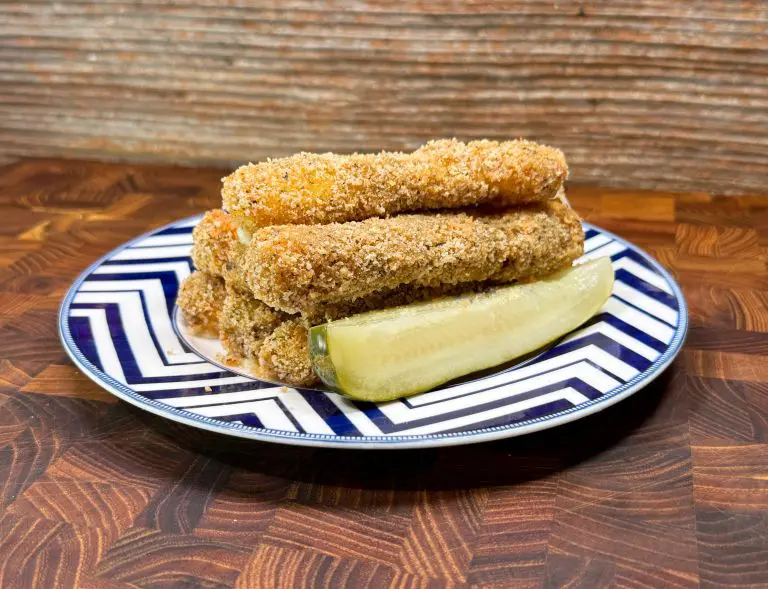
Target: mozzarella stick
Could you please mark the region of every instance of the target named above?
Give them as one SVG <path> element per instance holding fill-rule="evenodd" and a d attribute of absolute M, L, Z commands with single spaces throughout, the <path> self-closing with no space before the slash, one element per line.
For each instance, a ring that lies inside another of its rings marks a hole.
<path fill-rule="evenodd" d="M 479 212 L 474 215 L 477 220 L 503 233 L 507 244 L 504 264 L 501 269 L 489 278 L 490 282 L 501 283 L 535 280 L 549 275 L 568 267 L 583 254 L 584 234 L 580 218 L 569 206 L 559 201 L 555 201 L 542 208 L 509 212 L 502 214 Z"/>
<path fill-rule="evenodd" d="M 290 317 L 286 314 L 274 309 L 255 299 L 249 294 L 241 292 L 228 285 L 220 314 L 219 331 L 219 338 L 228 355 L 228 360 L 235 361 L 242 359 L 251 359 L 257 357 L 263 341 L 277 327 Z"/>
<path fill-rule="evenodd" d="M 258 358 L 259 366 L 266 378 L 272 379 L 296 386 L 311 386 L 320 382 L 313 370 L 309 354 L 307 326 L 299 319 L 290 319 L 279 325 L 264 341 L 260 349 Z"/>
<path fill-rule="evenodd" d="M 224 281 L 220 277 L 204 272 L 197 271 L 193 273 L 184 280 L 180 287 L 177 299 L 177 304 L 192 332 L 196 334 L 213 336 L 217 335 L 225 291 Z"/>
<path fill-rule="evenodd" d="M 569 265 L 583 252 L 583 232 L 576 213 L 556 200 L 542 205 L 522 208 L 496 214 L 474 213 L 419 214 L 328 225 L 288 225 L 263 228 L 254 233 L 239 265 L 242 278 L 256 298 L 284 312 L 311 315 L 327 305 L 347 304 L 379 292 L 392 291 L 404 285 L 411 287 L 437 287 L 490 280 L 501 282 L 537 279 Z"/>
<path fill-rule="evenodd" d="M 238 238 L 238 229 L 229 215 L 220 208 L 206 213 L 193 231 L 193 240 L 192 257 L 195 267 L 200 271 L 224 278 L 228 286 L 241 290 L 247 290 L 247 286 L 242 282 L 243 275 L 240 269 L 241 261 L 245 248 Z"/>
<path fill-rule="evenodd" d="M 192 259 L 196 269 L 217 276 L 224 276 L 226 273 L 231 251 L 238 244 L 237 228 L 228 215 L 221 208 L 207 211 L 193 231 L 193 238 Z"/>
<path fill-rule="evenodd" d="M 486 203 L 503 206 L 540 202 L 554 198 L 569 173 L 562 151 L 525 140 L 499 142 L 486 140 L 465 143 L 452 139 L 430 142 L 410 154 L 391 152 L 346 155 L 301 153 L 293 156 L 243 166 L 223 180 L 222 196 L 225 209 L 231 213 L 243 229 L 249 232 L 268 225 L 342 223 L 392 215 L 400 212 L 464 207 Z"/>

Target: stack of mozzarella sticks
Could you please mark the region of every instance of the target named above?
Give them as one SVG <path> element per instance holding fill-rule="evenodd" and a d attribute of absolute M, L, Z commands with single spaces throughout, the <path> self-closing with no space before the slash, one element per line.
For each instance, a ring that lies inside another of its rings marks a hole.
<path fill-rule="evenodd" d="M 194 332 L 218 337 L 226 350 L 228 364 L 243 364 L 264 378 L 299 386 L 312 386 L 318 382 L 309 358 L 307 332 L 310 326 L 363 312 L 481 290 L 494 285 L 538 280 L 570 266 L 583 252 L 583 233 L 578 216 L 564 202 L 563 184 L 569 171 L 561 151 L 520 139 L 508 142 L 439 140 L 428 143 L 412 153 L 391 153 L 342 155 L 305 153 L 245 166 L 223 179 L 223 209 L 208 211 L 194 231 L 193 261 L 197 270 L 183 283 L 177 301 L 188 325 Z"/>

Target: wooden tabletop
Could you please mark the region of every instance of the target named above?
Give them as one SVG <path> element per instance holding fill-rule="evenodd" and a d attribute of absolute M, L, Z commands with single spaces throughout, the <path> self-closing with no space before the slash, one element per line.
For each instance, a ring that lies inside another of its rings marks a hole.
<path fill-rule="evenodd" d="M 157 419 L 111 397 L 72 366 L 58 340 L 56 324 L 57 307 L 73 279 L 95 259 L 136 234 L 218 204 L 220 170 L 29 159 L 0 170 L 0 587 L 84 588 L 175 587 L 395 587 L 404 589 L 454 587 L 767 587 L 768 578 L 768 196 L 716 197 L 703 193 L 670 194 L 571 187 L 572 203 L 587 219 L 629 239 L 653 253 L 680 281 L 690 306 L 691 329 L 683 353 L 659 380 L 629 399 L 594 416 L 546 432 L 475 446 L 416 451 L 354 451 L 307 449 L 232 440 Z"/>

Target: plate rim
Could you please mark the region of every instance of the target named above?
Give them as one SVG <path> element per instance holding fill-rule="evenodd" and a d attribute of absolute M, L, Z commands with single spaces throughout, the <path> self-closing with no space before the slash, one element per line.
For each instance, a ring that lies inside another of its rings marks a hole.
<path fill-rule="evenodd" d="M 216 420 L 171 406 L 138 394 L 128 385 L 119 382 L 93 365 L 82 353 L 76 345 L 69 329 L 68 314 L 73 299 L 82 284 L 94 270 L 115 255 L 137 243 L 161 231 L 202 218 L 201 213 L 171 222 L 145 232 L 109 251 L 83 270 L 71 284 L 60 304 L 57 318 L 59 338 L 69 358 L 88 378 L 114 396 L 134 406 L 173 421 L 212 432 L 257 441 L 299 446 L 354 449 L 406 449 L 453 446 L 486 442 L 519 436 L 556 427 L 599 412 L 625 399 L 651 383 L 672 363 L 682 349 L 689 327 L 688 307 L 682 290 L 672 275 L 652 256 L 643 249 L 620 236 L 588 222 L 581 221 L 585 230 L 593 229 L 612 238 L 630 249 L 640 252 L 671 287 L 679 306 L 675 333 L 666 350 L 644 371 L 604 395 L 556 413 L 516 423 L 456 432 L 409 435 L 374 436 L 350 436 L 306 433 L 260 428 Z"/>

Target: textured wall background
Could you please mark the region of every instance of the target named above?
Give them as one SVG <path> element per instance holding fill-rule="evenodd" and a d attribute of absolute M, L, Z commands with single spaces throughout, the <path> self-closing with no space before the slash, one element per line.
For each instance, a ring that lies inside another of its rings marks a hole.
<path fill-rule="evenodd" d="M 236 0 L 119 0 L 55 1 L 0 2 L 0 160 L 53 155 L 96 158 L 231 165 L 302 150 L 351 150 L 409 149 L 436 135 L 465 138 L 527 136 L 563 147 L 573 167 L 572 179 L 620 186 L 764 193 L 768 161 L 768 2 L 625 0 L 580 3 L 565 0 L 403 1 L 390 0 L 330 1 L 295 0 L 247 3 Z"/>

